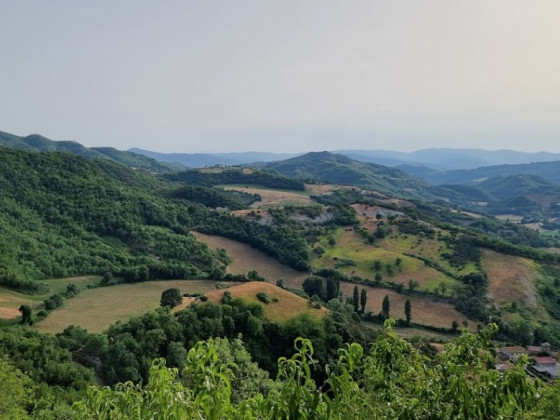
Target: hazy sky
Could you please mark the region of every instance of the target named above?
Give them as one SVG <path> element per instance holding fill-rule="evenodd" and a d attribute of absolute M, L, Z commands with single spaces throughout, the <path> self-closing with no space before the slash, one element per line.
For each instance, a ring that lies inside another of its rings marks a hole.
<path fill-rule="evenodd" d="M 298 152 L 315 150 L 356 149 L 414 150 L 431 147 L 457 147 L 560 152 L 560 0 L 317 0 L 130 1 L 106 0 L 0 0 L 0 130 L 22 135 L 39 133 L 53 139 L 73 139 L 87 146 L 139 147 L 154 151 L 175 152 L 259 151 Z"/>

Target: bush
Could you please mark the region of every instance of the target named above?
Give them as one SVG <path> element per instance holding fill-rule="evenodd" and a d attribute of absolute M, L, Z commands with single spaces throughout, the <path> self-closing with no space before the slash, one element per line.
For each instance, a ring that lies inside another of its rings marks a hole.
<path fill-rule="evenodd" d="M 165 307 L 173 308 L 179 305 L 183 302 L 183 298 L 179 289 L 177 288 L 171 288 L 162 292 L 160 302 L 160 306 Z"/>
<path fill-rule="evenodd" d="M 271 300 L 269 296 L 269 295 L 263 292 L 258 292 L 256 296 L 262 302 L 266 304 L 268 304 L 272 301 Z"/>

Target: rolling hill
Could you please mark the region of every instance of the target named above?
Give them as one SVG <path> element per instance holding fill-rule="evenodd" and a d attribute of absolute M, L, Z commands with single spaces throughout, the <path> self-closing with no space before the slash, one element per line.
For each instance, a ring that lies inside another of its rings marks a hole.
<path fill-rule="evenodd" d="M 328 152 L 312 152 L 304 155 L 282 161 L 269 163 L 263 166 L 279 172 L 289 177 L 335 184 L 352 185 L 370 189 L 396 197 L 419 198 L 429 199 L 437 197 L 432 191 L 428 192 L 429 184 L 416 178 L 412 177 L 397 169 L 371 163 L 360 162 L 345 156 Z"/>
<path fill-rule="evenodd" d="M 88 148 L 75 141 L 54 141 L 46 138 L 40 135 L 35 134 L 23 137 L 3 132 L 0 132 L 0 146 L 23 150 L 42 152 L 51 152 L 55 151 L 71 153 L 89 159 L 107 159 L 118 162 L 130 167 L 157 172 L 164 172 L 181 169 L 183 167 L 178 164 L 171 164 L 157 161 L 154 159 L 135 153 L 122 151 L 109 147 Z"/>

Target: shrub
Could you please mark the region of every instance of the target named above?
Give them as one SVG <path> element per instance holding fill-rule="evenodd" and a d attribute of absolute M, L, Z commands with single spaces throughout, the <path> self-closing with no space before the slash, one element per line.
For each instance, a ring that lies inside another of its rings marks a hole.
<path fill-rule="evenodd" d="M 266 304 L 268 304 L 272 301 L 271 300 L 269 296 L 269 295 L 263 292 L 258 292 L 256 296 L 262 302 Z"/>

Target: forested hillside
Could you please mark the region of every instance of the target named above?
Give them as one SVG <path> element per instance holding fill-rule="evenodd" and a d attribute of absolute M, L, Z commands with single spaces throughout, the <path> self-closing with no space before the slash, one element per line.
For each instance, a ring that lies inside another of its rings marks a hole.
<path fill-rule="evenodd" d="M 284 255 L 284 260 L 295 264 L 300 260 L 306 261 L 305 247 L 298 244 L 295 234 L 277 235 L 275 227 L 261 226 L 214 212 L 204 205 L 195 203 L 202 194 L 188 196 L 190 200 L 181 199 L 179 192 L 169 195 L 181 185 L 171 186 L 152 175 L 134 172 L 115 163 L 90 161 L 71 154 L 26 152 L 0 148 L 0 159 L 3 169 L 0 175 L 0 185 L 3 193 L 0 203 L 1 246 L 0 261 L 0 284 L 24 290 L 36 291 L 39 285 L 32 280 L 88 274 L 103 275 L 107 273 L 133 281 L 150 279 L 219 276 L 227 260 L 196 241 L 188 231 L 195 226 L 211 233 L 221 233 L 258 244 L 277 256 Z M 301 252 L 295 261 L 282 249 L 296 250 L 301 248 Z M 227 196 L 233 202 L 235 195 Z M 251 237 L 247 236 L 248 231 L 255 234 Z"/>
<path fill-rule="evenodd" d="M 88 148 L 75 141 L 54 141 L 37 134 L 22 137 L 0 131 L 0 145 L 5 147 L 23 150 L 43 152 L 51 152 L 56 151 L 72 153 L 90 159 L 102 159 L 115 161 L 131 167 L 158 172 L 181 169 L 181 165 L 177 164 L 161 162 L 137 153 L 121 151 L 110 147 Z"/>

